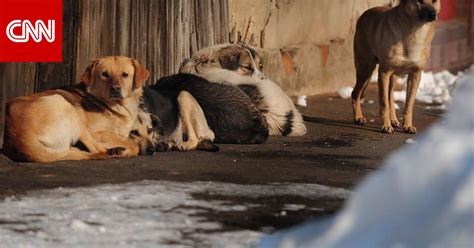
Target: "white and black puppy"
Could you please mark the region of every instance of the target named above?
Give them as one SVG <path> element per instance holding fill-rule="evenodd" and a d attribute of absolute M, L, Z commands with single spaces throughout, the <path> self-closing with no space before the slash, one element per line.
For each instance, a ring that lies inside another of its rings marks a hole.
<path fill-rule="evenodd" d="M 260 144 L 266 142 L 269 135 L 267 123 L 264 117 L 258 108 L 244 92 L 234 86 L 230 85 L 212 83 L 205 79 L 195 75 L 189 74 L 178 74 L 167 77 L 160 78 L 153 86 L 144 88 L 144 98 L 148 103 L 148 110 L 160 116 L 166 132 L 167 126 L 174 128 L 177 117 L 175 115 L 177 108 L 182 106 L 175 103 L 178 94 L 182 94 L 182 92 L 187 92 L 195 98 L 200 108 L 203 112 L 206 120 L 215 137 L 214 142 L 219 143 L 244 144 Z"/>
<path fill-rule="evenodd" d="M 295 106 L 293 102 L 283 91 L 277 84 L 265 77 L 262 71 L 263 67 L 261 58 L 255 50 L 246 46 L 230 44 L 225 44 L 203 49 L 198 52 L 189 59 L 185 60 L 180 67 L 180 73 L 188 73 L 200 76 L 214 83 L 229 84 L 238 87 L 248 95 L 261 111 L 267 121 L 270 135 L 295 136 L 303 136 L 306 132 L 306 128 L 302 116 Z"/>

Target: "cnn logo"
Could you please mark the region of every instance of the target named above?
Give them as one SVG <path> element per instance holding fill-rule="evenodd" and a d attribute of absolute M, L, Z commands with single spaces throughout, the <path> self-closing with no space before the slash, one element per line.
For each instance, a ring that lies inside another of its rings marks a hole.
<path fill-rule="evenodd" d="M 0 0 L 0 62 L 62 62 L 62 55 L 63 31 L 62 0 Z"/>
<path fill-rule="evenodd" d="M 28 20 L 12 20 L 7 26 L 6 30 L 6 34 L 9 40 L 13 42 L 20 43 L 24 43 L 29 41 L 30 37 L 36 42 L 41 42 L 43 38 L 47 41 L 51 43 L 55 41 L 55 20 L 47 20 L 47 25 L 41 20 L 37 20 L 34 25 Z M 19 34 L 15 34 L 15 31 L 19 31 Z"/>

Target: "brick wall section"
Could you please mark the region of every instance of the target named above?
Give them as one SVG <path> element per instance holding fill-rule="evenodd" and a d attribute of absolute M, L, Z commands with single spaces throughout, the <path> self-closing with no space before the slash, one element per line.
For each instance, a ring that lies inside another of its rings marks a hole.
<path fill-rule="evenodd" d="M 474 27 L 473 17 L 474 13 L 474 2 L 471 0 L 444 0 L 442 4 L 455 3 L 455 6 L 445 6 L 444 10 L 455 13 L 446 14 L 444 18 L 438 23 L 435 37 L 432 44 L 431 58 L 430 59 L 429 70 L 438 71 L 446 69 L 449 69 L 454 71 L 465 68 L 474 62 L 474 46 L 473 41 L 474 35 L 473 31 Z"/>
<path fill-rule="evenodd" d="M 456 70 L 469 65 L 473 61 L 474 55 L 472 48 L 469 44 L 469 27 L 467 23 L 458 21 L 450 21 L 452 22 L 440 24 L 437 29 L 437 32 L 432 44 L 432 48 L 429 67 L 430 70 L 437 71 L 445 69 L 451 69 Z"/>

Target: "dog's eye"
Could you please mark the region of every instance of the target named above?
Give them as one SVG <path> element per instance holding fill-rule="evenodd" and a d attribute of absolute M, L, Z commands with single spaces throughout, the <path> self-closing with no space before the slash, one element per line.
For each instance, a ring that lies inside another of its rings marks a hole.
<path fill-rule="evenodd" d="M 103 71 L 101 75 L 105 78 L 109 78 L 110 75 L 105 71 L 104 72 Z"/>
<path fill-rule="evenodd" d="M 263 68 L 263 64 L 259 64 L 259 68 L 262 72 Z"/>
<path fill-rule="evenodd" d="M 139 134 L 138 130 L 134 130 L 130 131 L 130 136 L 134 137 L 132 136 L 134 136 L 138 137 L 139 135 Z"/>
<path fill-rule="evenodd" d="M 152 128 L 148 128 L 147 130 L 148 134 L 150 134 L 154 131 L 153 130 Z"/>
<path fill-rule="evenodd" d="M 123 74 L 122 72 L 122 77 L 125 78 L 127 78 L 129 75 L 128 74 L 124 72 Z"/>
<path fill-rule="evenodd" d="M 253 68 L 249 65 L 241 65 L 241 67 L 247 70 L 253 70 Z"/>

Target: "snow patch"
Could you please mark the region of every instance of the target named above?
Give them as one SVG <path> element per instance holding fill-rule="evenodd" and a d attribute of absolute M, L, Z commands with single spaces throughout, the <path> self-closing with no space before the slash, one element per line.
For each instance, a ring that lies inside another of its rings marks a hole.
<path fill-rule="evenodd" d="M 339 96 L 344 99 L 346 99 L 350 97 L 351 97 L 351 96 L 353 89 L 352 87 L 343 87 L 338 90 L 338 92 Z"/>
<path fill-rule="evenodd" d="M 256 204 L 237 203 L 221 200 L 197 199 L 193 197 L 196 193 L 212 195 L 241 196 L 253 198 L 287 195 L 296 195 L 315 200 L 324 197 L 339 199 L 349 196 L 348 190 L 313 184 L 281 184 L 259 185 L 240 185 L 224 183 L 201 182 L 187 183 L 160 181 L 145 181 L 115 185 L 103 185 L 94 187 L 72 188 L 62 188 L 33 192 L 22 198 L 11 197 L 0 202 L 0 236 L 3 247 L 67 247 L 71 246 L 94 247 L 128 247 L 132 246 L 145 247 L 168 246 L 191 247 L 247 247 L 253 244 L 262 236 L 262 232 L 249 230 L 223 231 L 221 223 L 206 219 L 206 214 L 214 212 L 245 211 Z"/>
<path fill-rule="evenodd" d="M 474 72 L 474 64 L 469 68 L 463 72 L 459 72 L 455 75 L 446 70 L 437 73 L 427 72 L 422 72 L 421 80 L 418 91 L 416 96 L 416 100 L 420 102 L 431 104 L 436 104 L 440 105 L 439 109 L 445 109 L 450 103 L 457 87 L 457 82 L 468 76 Z M 394 91 L 394 97 L 395 101 L 406 102 L 406 90 L 401 91 Z M 406 85 L 407 78 L 405 78 L 400 80 Z"/>
<path fill-rule="evenodd" d="M 305 205 L 297 204 L 285 204 L 283 209 L 287 211 L 296 211 L 301 210 L 306 208 L 306 206 Z"/>
<path fill-rule="evenodd" d="M 297 104 L 298 106 L 307 107 L 307 98 L 306 100 L 307 96 L 305 95 L 300 95 L 302 96 L 298 96 L 297 100 Z"/>

